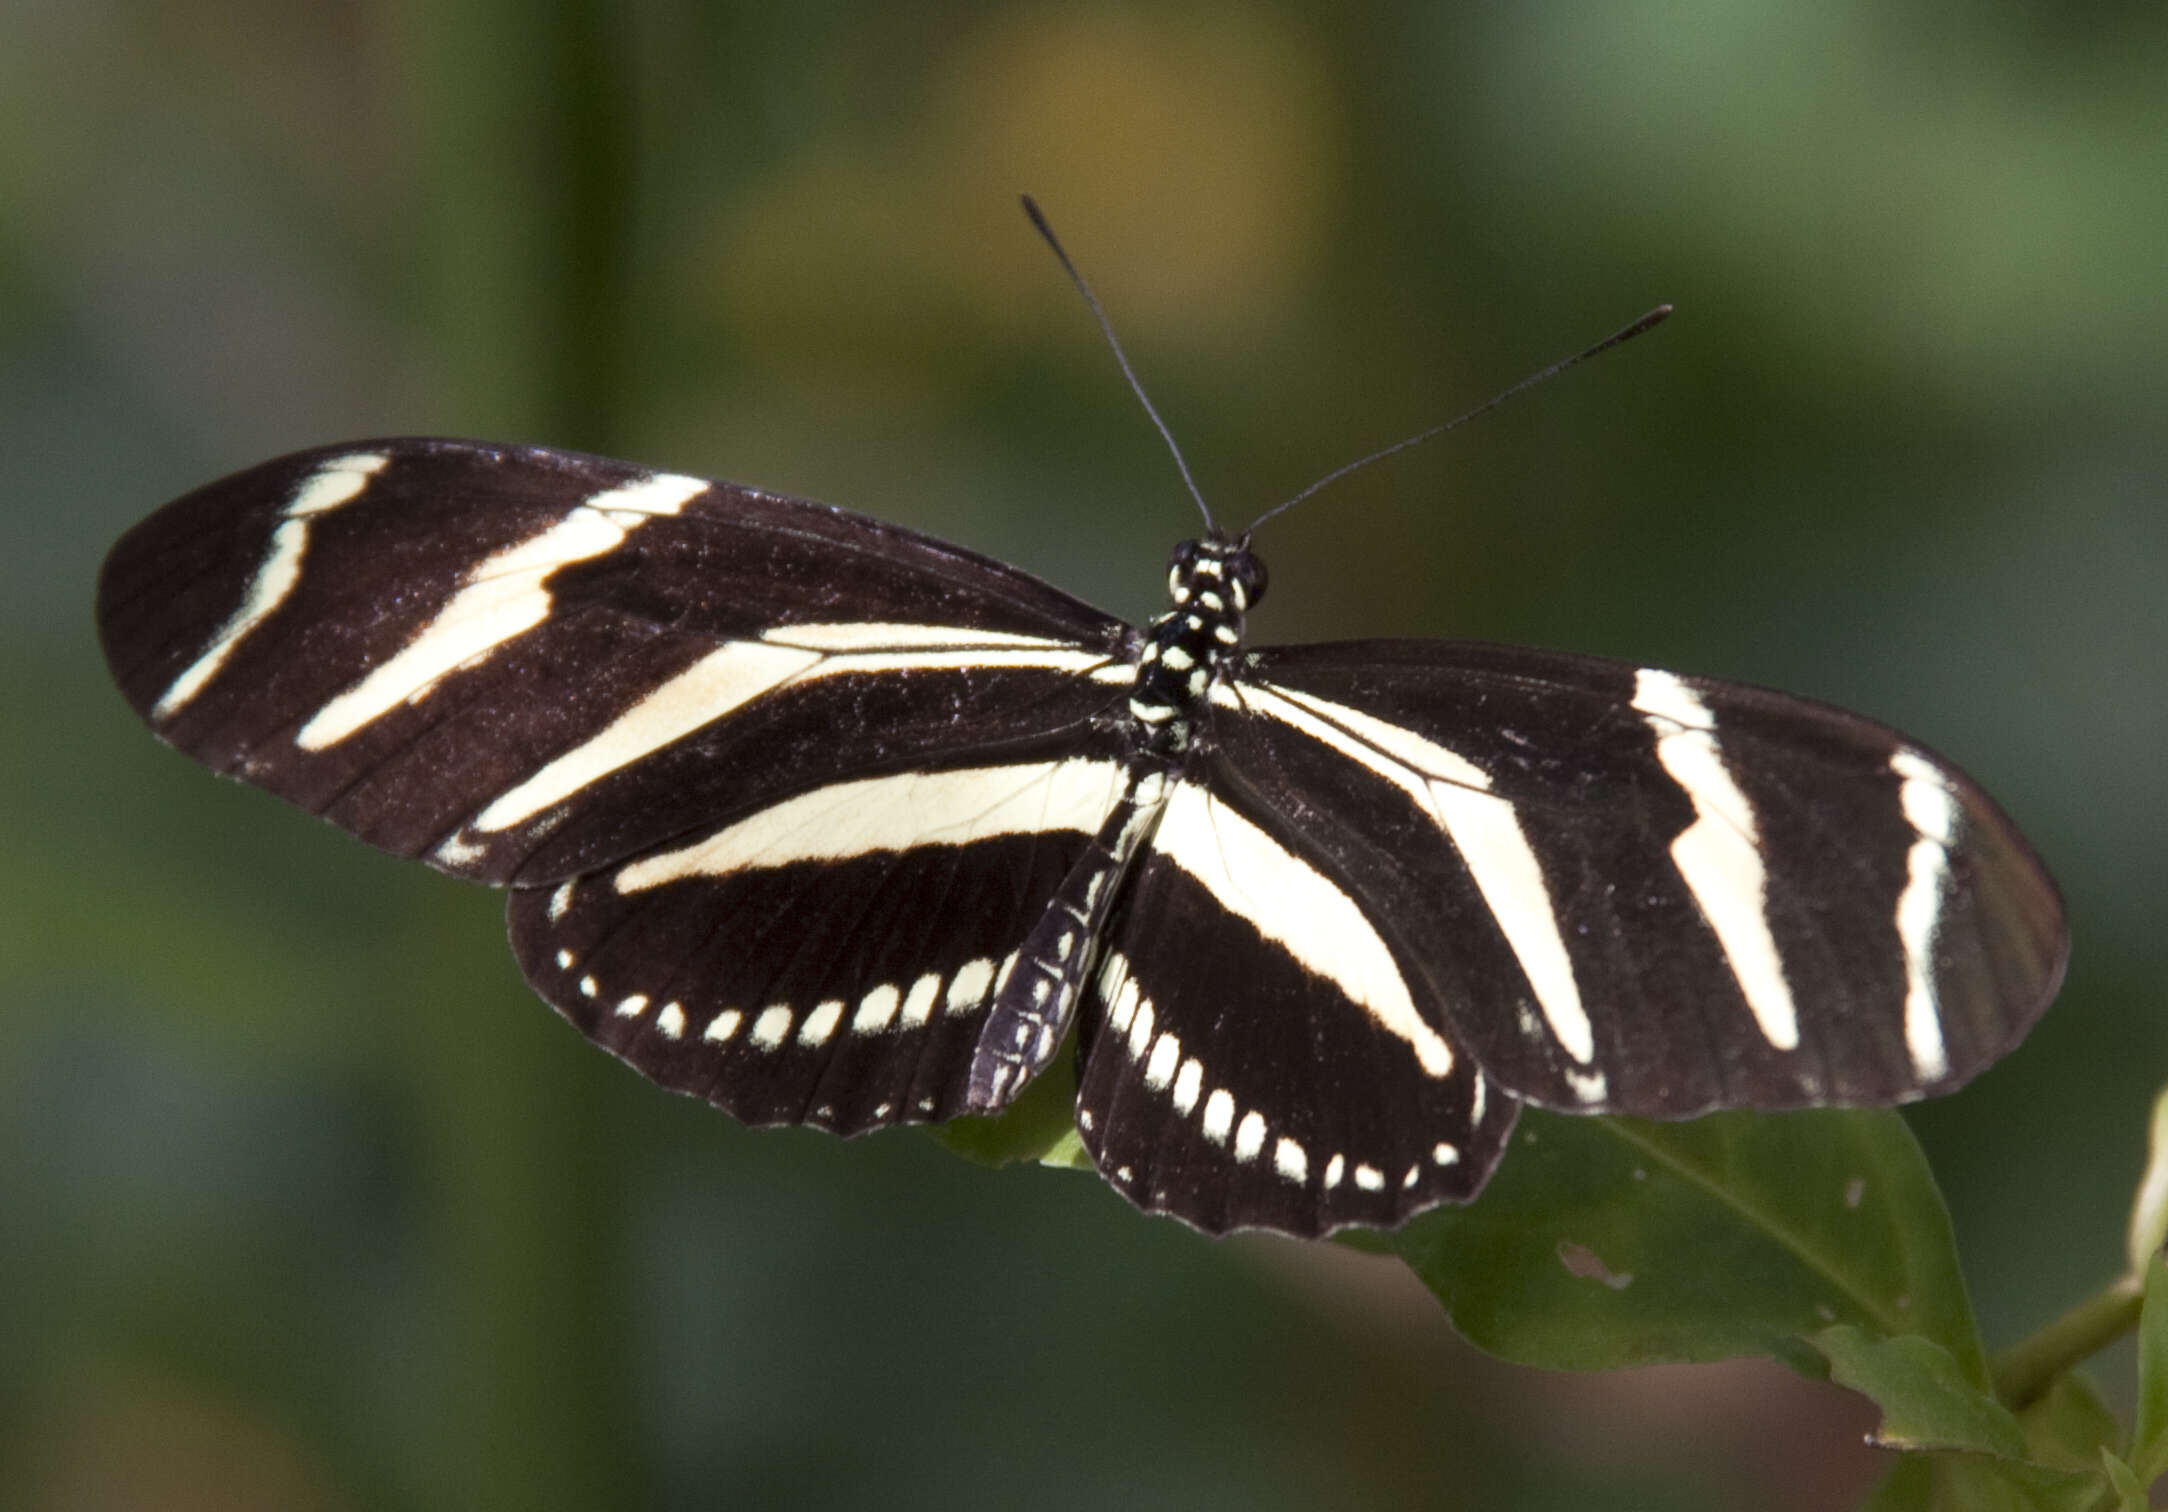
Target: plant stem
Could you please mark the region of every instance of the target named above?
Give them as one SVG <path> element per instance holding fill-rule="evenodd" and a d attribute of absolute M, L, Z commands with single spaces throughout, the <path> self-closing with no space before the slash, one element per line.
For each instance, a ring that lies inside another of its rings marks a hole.
<path fill-rule="evenodd" d="M 2142 1278 L 2126 1274 L 2000 1354 L 1992 1362 L 1991 1373 L 1997 1397 L 2015 1412 L 2039 1400 L 2055 1379 L 2136 1327 L 2143 1297 Z"/>
<path fill-rule="evenodd" d="M 442 1282 L 429 1337 L 442 1340 L 443 1382 L 423 1419 L 434 1431 L 421 1476 L 423 1498 L 438 1505 L 578 1512 L 654 1501 L 639 1481 L 638 1429 L 614 1307 L 621 1267 L 601 1112 L 574 1082 L 576 1047 L 495 966 L 478 965 L 479 920 L 430 900 L 397 951 L 414 966 L 410 1033 L 419 1114 L 436 1193 L 431 1241 Z M 607 0 L 436 0 L 389 9 L 403 33 L 394 82 L 406 110 L 403 137 L 414 144 L 415 220 L 400 233 L 414 260 L 443 399 L 432 429 L 613 451 L 623 403 L 621 349 L 632 158 L 627 8 Z"/>

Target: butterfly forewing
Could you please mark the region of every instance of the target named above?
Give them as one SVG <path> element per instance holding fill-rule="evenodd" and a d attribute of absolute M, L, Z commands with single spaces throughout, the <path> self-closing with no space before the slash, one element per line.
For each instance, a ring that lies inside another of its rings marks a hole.
<path fill-rule="evenodd" d="M 1379 927 L 1405 943 L 1417 992 L 1512 1094 L 1554 1106 L 1675 1117 L 1719 1107 L 1899 1101 L 1960 1083 L 2014 1043 L 2051 997 L 2063 962 L 2062 913 L 2050 883 L 1999 811 L 1963 775 L 1881 725 L 1803 700 L 1591 658 L 1482 646 L 1389 641 L 1263 650 L 1215 711 L 1214 735 L 1234 772 L 1274 811 L 1304 814 L 1310 842 L 1337 861 Z"/>
<path fill-rule="evenodd" d="M 1090 676 L 1118 661 L 1131 631 L 1022 573 L 941 543 L 831 508 L 571 453 L 406 439 L 323 449 L 268 463 L 187 496 L 132 530 L 110 554 L 100 586 L 100 632 L 123 692 L 164 737 L 219 770 L 246 777 L 387 848 L 484 881 L 542 882 L 606 862 L 786 785 L 880 764 L 907 765 L 931 746 L 1026 739 L 1085 717 L 1120 691 Z M 913 697 L 861 730 L 853 710 L 906 673 Z"/>

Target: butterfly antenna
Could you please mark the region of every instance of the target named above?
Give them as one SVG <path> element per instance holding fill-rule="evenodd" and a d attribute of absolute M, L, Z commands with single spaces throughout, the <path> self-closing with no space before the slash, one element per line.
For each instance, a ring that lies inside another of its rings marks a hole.
<path fill-rule="evenodd" d="M 1525 391 L 1577 365 L 1654 328 L 1670 316 L 1674 307 L 1667 304 L 1658 306 L 1591 347 L 1556 362 L 1532 374 L 1472 410 L 1339 467 L 1320 478 L 1295 495 L 1261 514 L 1242 533 L 1246 541 L 1262 524 L 1351 473 L 1452 430 L 1496 408 Z"/>
<path fill-rule="evenodd" d="M 1218 527 L 1195 482 L 1177 443 L 1137 377 L 1098 299 L 1061 244 L 1035 201 L 1028 194 L 1021 196 L 1023 209 L 1088 305 L 1117 360 L 1127 381 L 1170 450 L 1183 480 L 1204 518 L 1208 532 L 1216 534 Z"/>

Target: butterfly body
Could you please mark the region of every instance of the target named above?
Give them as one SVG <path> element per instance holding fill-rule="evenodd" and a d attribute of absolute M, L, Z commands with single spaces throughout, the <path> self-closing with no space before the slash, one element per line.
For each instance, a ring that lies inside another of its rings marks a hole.
<path fill-rule="evenodd" d="M 1176 550 L 1167 613 L 1140 631 L 989 558 L 830 507 L 572 453 L 398 437 L 295 454 L 197 490 L 128 533 L 100 580 L 100 632 L 121 689 L 164 739 L 384 847 L 510 890 L 511 943 L 529 982 L 585 1034 L 653 1079 L 758 1123 L 808 1123 L 848 1133 L 1006 1106 L 1076 1033 L 1078 1132 L 1104 1175 L 1131 1201 L 1210 1230 L 1387 1225 L 1481 1189 L 1522 1103 L 1675 1118 L 1719 1107 L 1895 1102 L 1956 1086 L 2015 1043 L 2059 981 L 2066 942 L 2053 886 L 1999 809 L 1947 762 L 1875 722 L 1783 695 L 1587 657 L 1455 643 L 1387 641 L 1250 649 L 1243 620 L 1266 584 L 1247 542 L 1210 536 Z"/>

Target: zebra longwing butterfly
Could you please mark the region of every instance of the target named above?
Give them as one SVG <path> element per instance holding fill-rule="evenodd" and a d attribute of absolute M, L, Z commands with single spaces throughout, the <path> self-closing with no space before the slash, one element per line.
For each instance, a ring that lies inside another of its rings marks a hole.
<path fill-rule="evenodd" d="M 1522 1104 L 1676 1119 L 1716 1108 L 1892 1103 L 1954 1088 L 2015 1044 L 2054 992 L 2066 951 L 2055 889 L 2012 825 L 1970 780 L 1917 743 L 1867 719 L 1795 697 L 1583 656 L 1472 644 L 1391 640 L 1251 649 L 1242 631 L 1266 578 L 1246 539 L 1209 535 L 1174 552 L 1168 612 L 1140 631 L 995 560 L 836 508 L 560 451 L 405 438 L 322 448 L 271 461 L 182 497 L 126 534 L 103 568 L 97 618 L 114 677 L 161 738 L 390 850 L 510 891 L 510 939 L 528 981 L 585 1034 L 650 1077 L 757 1124 L 808 1123 L 846 1134 L 1006 1106 L 1075 1031 L 1080 1138 L 1123 1196 L 1209 1231 L 1387 1226 L 1481 1189 Z"/>

